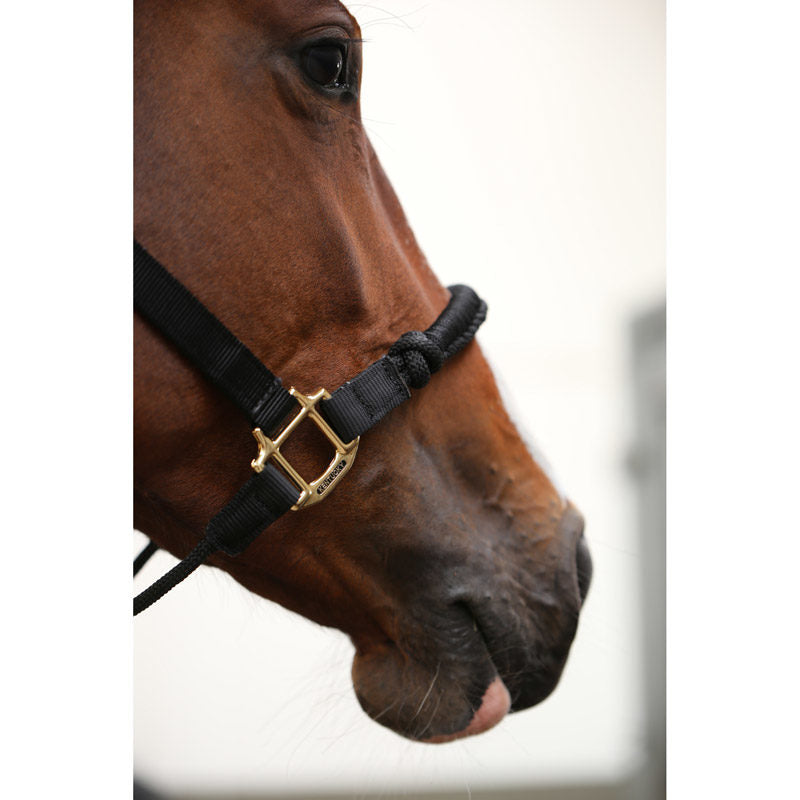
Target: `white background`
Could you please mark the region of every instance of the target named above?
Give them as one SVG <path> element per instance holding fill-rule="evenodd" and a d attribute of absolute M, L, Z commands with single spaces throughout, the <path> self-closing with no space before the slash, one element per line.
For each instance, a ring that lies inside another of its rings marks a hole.
<path fill-rule="evenodd" d="M 518 421 L 548 458 L 560 483 L 585 514 L 596 577 L 566 671 L 557 692 L 540 707 L 509 718 L 492 733 L 439 748 L 409 743 L 366 719 L 354 699 L 349 674 L 352 648 L 343 635 L 319 628 L 246 593 L 224 575 L 204 569 L 135 622 L 136 767 L 142 777 L 165 789 L 331 790 L 494 785 L 615 778 L 635 767 L 639 753 L 640 708 L 636 530 L 625 459 L 632 442 L 630 418 L 629 324 L 633 315 L 662 300 L 664 293 L 664 3 L 641 0 L 507 0 L 493 4 L 491 14 L 481 2 L 389 0 L 380 7 L 353 3 L 365 42 L 362 112 L 364 123 L 429 261 L 444 283 L 468 282 L 489 301 L 490 315 L 478 338 L 492 362 Z M 173 563 L 163 554 L 136 581 L 142 587 Z"/>

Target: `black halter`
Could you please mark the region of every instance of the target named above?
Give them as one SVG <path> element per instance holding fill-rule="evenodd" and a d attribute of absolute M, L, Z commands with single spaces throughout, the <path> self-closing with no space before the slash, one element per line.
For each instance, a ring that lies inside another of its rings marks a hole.
<path fill-rule="evenodd" d="M 324 499 L 352 466 L 361 435 L 410 396 L 409 388 L 422 388 L 443 363 L 469 343 L 486 316 L 486 305 L 467 285 L 450 286 L 451 300 L 428 330 L 405 333 L 384 356 L 330 394 L 323 389 L 305 396 L 293 388 L 289 390 L 215 316 L 138 243 L 134 241 L 134 302 L 139 313 L 167 337 L 212 383 L 222 390 L 253 421 L 260 454 L 252 463 L 254 474 L 227 504 L 208 523 L 204 536 L 188 556 L 134 599 L 134 616 L 147 608 L 195 570 L 217 549 L 233 557 L 243 551 L 262 531 L 289 509 L 296 510 Z M 280 452 L 280 447 L 305 417 L 312 420 L 332 444 L 335 454 L 324 474 L 307 483 Z M 134 576 L 157 547 L 150 543 L 134 561 Z"/>

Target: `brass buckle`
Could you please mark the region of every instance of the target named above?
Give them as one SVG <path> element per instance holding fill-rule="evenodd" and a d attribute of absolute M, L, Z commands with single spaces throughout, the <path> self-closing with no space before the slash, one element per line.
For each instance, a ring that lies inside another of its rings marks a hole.
<path fill-rule="evenodd" d="M 252 469 L 259 474 L 264 468 L 268 459 L 273 458 L 301 491 L 301 495 L 292 510 L 312 505 L 324 499 L 347 472 L 353 464 L 360 440 L 360 436 L 348 443 L 343 443 L 315 407 L 321 399 L 329 399 L 331 395 L 323 388 L 310 395 L 304 395 L 292 387 L 289 392 L 299 403 L 300 409 L 274 440 L 267 437 L 260 428 L 254 428 L 253 433 L 259 448 L 258 457 L 251 462 Z M 323 474 L 310 482 L 306 482 L 281 453 L 279 448 L 306 417 L 310 418 L 333 445 L 336 452 L 334 457 Z"/>

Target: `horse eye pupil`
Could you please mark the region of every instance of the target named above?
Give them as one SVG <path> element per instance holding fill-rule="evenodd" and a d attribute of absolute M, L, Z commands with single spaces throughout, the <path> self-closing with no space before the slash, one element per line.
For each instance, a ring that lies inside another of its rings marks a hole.
<path fill-rule="evenodd" d="M 341 75 L 344 64 L 343 50 L 339 47 L 334 45 L 314 46 L 306 50 L 305 61 L 306 72 L 312 80 L 324 86 L 328 86 L 336 84 Z"/>

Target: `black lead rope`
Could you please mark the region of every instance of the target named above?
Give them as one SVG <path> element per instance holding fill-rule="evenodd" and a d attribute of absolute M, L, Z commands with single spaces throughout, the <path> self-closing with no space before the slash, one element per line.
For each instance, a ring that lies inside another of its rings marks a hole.
<path fill-rule="evenodd" d="M 436 371 L 472 339 L 486 316 L 486 304 L 466 285 L 452 285 L 450 302 L 428 330 L 404 333 L 385 355 L 327 397 L 307 397 L 283 387 L 280 380 L 197 299 L 139 244 L 134 241 L 134 299 L 136 310 L 175 345 L 212 383 L 222 390 L 250 419 L 269 444 L 264 459 L 273 456 L 277 439 L 307 414 L 316 419 L 343 458 L 332 461 L 328 471 L 309 487 L 290 474 L 283 459 L 280 468 L 267 459 L 238 492 L 208 523 L 204 536 L 187 557 L 134 599 L 134 615 L 142 612 L 188 576 L 218 549 L 230 556 L 238 555 L 267 527 L 292 507 L 321 500 L 350 466 L 360 436 L 411 395 L 409 389 L 424 387 Z M 134 561 L 134 576 L 157 548 L 151 542 Z M 289 412 L 300 412 L 284 426 Z"/>
<path fill-rule="evenodd" d="M 133 563 L 133 576 L 135 577 L 154 553 L 158 550 L 158 546 L 154 542 L 150 541 L 144 549 L 138 554 Z"/>

